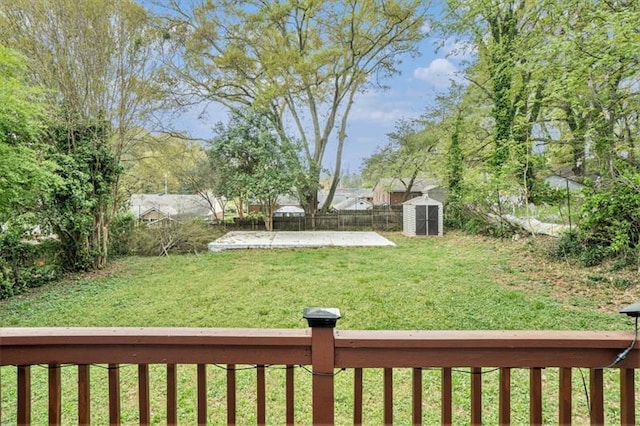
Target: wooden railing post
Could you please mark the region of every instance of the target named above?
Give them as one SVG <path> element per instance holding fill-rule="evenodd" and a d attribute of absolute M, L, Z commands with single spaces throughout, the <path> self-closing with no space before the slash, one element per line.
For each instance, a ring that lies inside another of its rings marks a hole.
<path fill-rule="evenodd" d="M 312 384 L 313 416 L 313 425 L 329 425 L 334 424 L 334 369 L 335 363 L 334 356 L 335 352 L 334 329 L 340 316 L 339 310 L 335 308 L 305 308 L 304 316 L 312 330 L 312 356 L 311 356 L 313 376 Z"/>

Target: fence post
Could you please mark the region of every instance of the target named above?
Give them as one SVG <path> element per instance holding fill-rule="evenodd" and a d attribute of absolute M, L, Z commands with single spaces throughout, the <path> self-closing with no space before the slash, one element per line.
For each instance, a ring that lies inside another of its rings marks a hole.
<path fill-rule="evenodd" d="M 329 425 L 334 424 L 334 356 L 335 352 L 334 341 L 334 329 L 340 316 L 339 308 L 304 308 L 304 316 L 312 330 L 312 356 L 311 356 L 313 376 L 312 384 L 313 420 L 313 425 Z"/>

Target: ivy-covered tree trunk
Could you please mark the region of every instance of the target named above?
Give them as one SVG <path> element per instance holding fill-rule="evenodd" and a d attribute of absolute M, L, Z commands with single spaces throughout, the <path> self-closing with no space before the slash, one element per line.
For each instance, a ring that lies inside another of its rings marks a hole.
<path fill-rule="evenodd" d="M 514 70 L 514 44 L 517 33 L 516 25 L 517 23 L 512 10 L 507 10 L 503 17 L 498 13 L 488 18 L 489 28 L 493 43 L 489 58 L 489 72 L 492 83 L 493 103 L 492 115 L 494 119 L 494 140 L 495 148 L 491 163 L 494 172 L 499 174 L 503 166 L 509 161 L 509 146 L 512 139 L 512 131 L 514 108 L 512 102 L 512 89 Z"/>
<path fill-rule="evenodd" d="M 52 131 L 53 144 L 56 150 L 53 158 L 59 165 L 58 173 L 65 184 L 56 188 L 50 200 L 45 206 L 44 214 L 62 243 L 68 270 L 87 270 L 104 267 L 108 257 L 108 240 L 109 214 L 114 186 L 121 171 L 119 164 L 108 144 L 109 135 L 109 124 L 101 120 L 95 120 L 88 123 L 77 123 L 67 126 L 60 126 Z"/>
<path fill-rule="evenodd" d="M 461 191 L 463 175 L 462 176 L 464 161 L 460 143 L 461 124 L 462 120 L 461 114 L 457 115 L 453 132 L 451 136 L 451 143 L 447 155 L 447 169 L 448 185 L 451 195 L 459 196 Z"/>

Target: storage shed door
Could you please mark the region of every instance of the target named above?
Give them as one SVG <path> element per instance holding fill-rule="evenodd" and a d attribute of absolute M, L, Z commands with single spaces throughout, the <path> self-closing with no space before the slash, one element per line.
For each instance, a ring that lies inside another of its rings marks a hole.
<path fill-rule="evenodd" d="M 426 220 L 427 224 L 427 235 L 439 235 L 439 228 L 438 230 L 439 223 L 438 206 L 436 205 L 425 206 L 428 207 L 428 219 Z"/>
<path fill-rule="evenodd" d="M 415 235 L 427 235 L 427 205 L 419 205 L 415 207 L 416 209 L 416 219 Z"/>

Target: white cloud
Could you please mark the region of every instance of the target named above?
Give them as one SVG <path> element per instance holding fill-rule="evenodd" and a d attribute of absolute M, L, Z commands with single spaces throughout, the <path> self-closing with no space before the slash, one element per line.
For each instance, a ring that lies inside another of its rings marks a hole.
<path fill-rule="evenodd" d="M 350 121 L 354 122 L 366 122 L 372 124 L 385 126 L 395 123 L 398 119 L 417 114 L 413 110 L 416 106 L 406 98 L 394 91 L 371 91 L 363 94 L 356 99 L 350 115 Z"/>
<path fill-rule="evenodd" d="M 442 58 L 437 58 L 430 63 L 428 67 L 420 67 L 415 69 L 413 73 L 414 78 L 422 80 L 439 88 L 444 88 L 450 85 L 451 80 L 457 81 L 461 78 L 457 75 L 458 71 L 455 65 L 451 63 L 448 59 Z"/>

